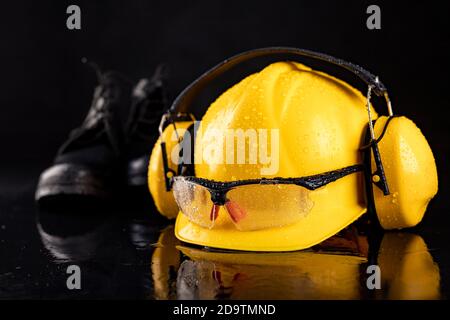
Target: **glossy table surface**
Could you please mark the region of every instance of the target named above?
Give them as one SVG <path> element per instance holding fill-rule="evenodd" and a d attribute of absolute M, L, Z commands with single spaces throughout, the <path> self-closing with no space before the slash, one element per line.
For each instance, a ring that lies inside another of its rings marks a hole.
<path fill-rule="evenodd" d="M 220 251 L 189 246 L 180 242 L 174 237 L 172 224 L 159 217 L 150 205 L 136 205 L 136 200 L 124 196 L 120 204 L 107 207 L 88 203 L 60 203 L 50 210 L 37 207 L 32 199 L 39 169 L 22 168 L 11 170 L 2 169 L 0 192 L 0 299 L 412 299 L 445 299 L 449 296 L 450 245 L 446 224 L 432 217 L 445 205 L 440 202 L 432 203 L 426 219 L 420 227 L 408 231 L 371 234 L 356 225 L 311 250 L 285 253 L 259 253 Z M 69 276 L 66 269 L 71 265 L 79 265 L 81 273 L 81 290 L 69 290 L 66 283 Z M 370 273 L 366 267 L 376 263 L 381 269 L 381 290 L 368 290 L 367 283 Z"/>

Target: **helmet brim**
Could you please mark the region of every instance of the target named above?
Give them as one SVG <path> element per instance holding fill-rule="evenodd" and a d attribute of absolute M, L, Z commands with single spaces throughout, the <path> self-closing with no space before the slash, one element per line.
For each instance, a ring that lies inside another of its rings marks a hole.
<path fill-rule="evenodd" d="M 180 212 L 176 220 L 175 229 L 175 234 L 178 239 L 184 242 L 192 244 L 223 249 L 250 251 L 293 251 L 305 249 L 315 245 L 334 235 L 355 221 L 367 210 L 365 206 L 356 206 L 352 208 L 338 206 L 332 207 L 320 208 L 319 203 L 309 215 L 297 223 L 282 227 L 251 231 L 240 231 L 232 227 L 215 227 L 211 229 L 202 227 L 189 221 L 187 217 Z"/>

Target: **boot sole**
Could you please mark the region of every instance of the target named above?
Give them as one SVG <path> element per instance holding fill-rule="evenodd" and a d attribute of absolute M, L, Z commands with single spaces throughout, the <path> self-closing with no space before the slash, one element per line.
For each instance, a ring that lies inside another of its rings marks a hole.
<path fill-rule="evenodd" d="M 89 196 L 103 198 L 107 198 L 111 193 L 110 187 L 108 187 L 102 175 L 82 166 L 74 164 L 59 164 L 49 168 L 42 173 L 39 180 L 35 195 L 35 200 L 38 201 L 50 196 L 70 195 Z"/>

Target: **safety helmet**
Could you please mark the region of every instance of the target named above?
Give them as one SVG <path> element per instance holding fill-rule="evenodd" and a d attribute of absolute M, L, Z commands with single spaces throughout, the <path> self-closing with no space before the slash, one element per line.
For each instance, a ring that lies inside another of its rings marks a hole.
<path fill-rule="evenodd" d="M 175 227 L 176 238 L 189 243 L 218 248 L 253 251 L 291 251 L 310 247 L 332 236 L 356 220 L 370 208 L 376 212 L 382 226 L 387 229 L 408 227 L 417 224 L 422 218 L 428 203 L 437 191 L 437 173 L 431 149 L 418 128 L 409 119 L 394 116 L 386 88 L 375 76 L 358 66 L 330 56 L 301 49 L 285 48 L 267 48 L 250 51 L 231 58 L 211 69 L 185 89 L 174 102 L 170 111 L 160 123 L 161 136 L 152 153 L 149 172 L 150 190 L 160 212 L 172 218 L 180 207 Z M 185 119 L 194 112 L 194 101 L 199 92 L 207 90 L 208 83 L 237 68 L 244 62 L 261 57 L 279 58 L 283 54 L 312 58 L 340 66 L 354 73 L 369 86 L 366 96 L 345 82 L 296 62 L 286 61 L 273 63 L 261 70 L 248 76 L 227 90 L 208 107 L 197 127 Z M 379 117 L 370 103 L 372 94 L 383 97 L 390 115 Z M 187 153 L 180 145 L 193 145 L 193 151 Z M 240 134 L 242 145 L 228 143 L 239 139 Z M 180 160 L 177 166 L 169 160 Z M 171 209 L 161 211 L 163 204 Z M 256 139 L 257 147 L 249 141 Z M 177 207 L 172 199 L 172 188 Z M 186 165 L 189 159 L 193 160 L 190 166 Z"/>

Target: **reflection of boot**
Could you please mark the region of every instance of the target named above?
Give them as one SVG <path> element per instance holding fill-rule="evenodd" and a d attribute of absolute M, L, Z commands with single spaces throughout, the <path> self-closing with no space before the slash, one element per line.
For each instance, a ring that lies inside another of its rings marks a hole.
<path fill-rule="evenodd" d="M 382 240 L 378 256 L 378 262 L 381 272 L 382 283 L 381 283 L 383 298 L 392 299 L 440 299 L 440 272 L 438 266 L 433 260 L 423 239 L 418 235 L 399 232 L 394 233 L 386 233 Z"/>
<path fill-rule="evenodd" d="M 42 240 L 44 247 L 50 252 L 57 262 L 79 262 L 88 260 L 94 256 L 98 247 L 111 229 L 112 221 L 105 216 L 95 214 L 91 213 L 87 219 L 80 219 L 79 215 L 66 212 L 62 213 L 40 211 L 37 217 L 37 228 Z"/>
<path fill-rule="evenodd" d="M 154 285 L 154 291 L 155 299 L 161 300 L 166 299 L 175 299 L 175 286 L 176 276 L 180 263 L 180 253 L 176 247 L 179 243 L 174 234 L 173 226 L 168 226 L 162 231 L 152 256 L 152 261 L 151 268 Z"/>
<path fill-rule="evenodd" d="M 159 232 L 162 227 L 157 223 L 155 223 L 154 219 L 142 219 L 133 219 L 128 225 L 129 236 L 131 242 L 137 250 L 148 250 L 151 245 L 157 241 Z"/>

